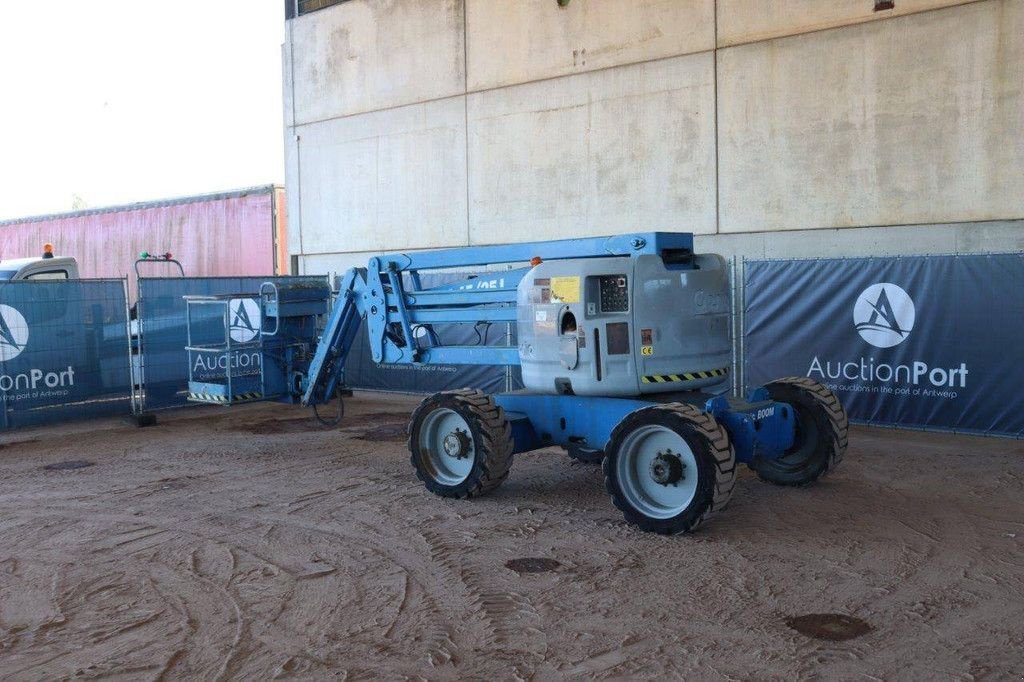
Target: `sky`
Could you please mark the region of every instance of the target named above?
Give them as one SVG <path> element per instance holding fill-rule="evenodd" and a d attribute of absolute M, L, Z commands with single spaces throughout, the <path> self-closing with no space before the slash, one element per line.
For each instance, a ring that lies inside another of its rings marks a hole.
<path fill-rule="evenodd" d="M 0 10 L 0 220 L 72 210 L 76 196 L 90 208 L 284 182 L 281 47 L 284 37 L 283 3 L 278 0 L 94 0 L 48 0 L 44 2 L 1 0 Z"/>

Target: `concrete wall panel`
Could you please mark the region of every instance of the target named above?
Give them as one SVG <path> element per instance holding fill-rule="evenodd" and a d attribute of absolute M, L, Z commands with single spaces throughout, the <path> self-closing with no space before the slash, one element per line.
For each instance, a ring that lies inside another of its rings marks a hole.
<path fill-rule="evenodd" d="M 462 0 L 423 1 L 419 0 L 352 0 L 292 20 L 296 122 L 304 123 L 462 94 L 465 88 L 464 11 Z"/>
<path fill-rule="evenodd" d="M 298 189 L 300 185 L 298 175 L 298 144 L 294 129 L 294 110 L 292 68 L 291 35 L 294 22 L 286 22 L 285 29 L 286 34 L 282 50 L 283 97 L 282 99 L 284 128 L 283 133 L 284 167 L 286 181 L 297 191 L 288 192 L 285 196 L 285 206 L 281 208 L 286 214 L 286 220 L 291 217 L 293 228 L 286 233 L 286 246 L 288 254 L 297 254 L 302 252 L 301 233 L 299 217 L 301 208 Z"/>
<path fill-rule="evenodd" d="M 352 267 L 366 267 L 370 256 L 379 255 L 379 252 L 360 252 L 356 253 L 336 253 L 311 255 L 302 257 L 301 262 L 304 274 L 329 275 L 338 275 L 343 274 Z"/>
<path fill-rule="evenodd" d="M 720 47 L 815 31 L 898 16 L 971 2 L 977 0 L 897 0 L 892 10 L 874 11 L 875 0 L 787 0 L 783 2 L 768 0 L 717 0 L 718 43 Z"/>
<path fill-rule="evenodd" d="M 714 48 L 714 0 L 570 0 L 569 6 L 561 7 L 553 0 L 466 0 L 468 84 L 471 91 L 709 50 Z"/>
<path fill-rule="evenodd" d="M 719 54 L 719 113 L 720 227 L 723 232 L 989 220 L 1021 217 L 1024 206 L 1024 78 L 1024 1 L 995 0 L 878 22 L 721 50 Z"/>
<path fill-rule="evenodd" d="M 647 229 L 710 232 L 715 231 L 715 190 L 713 54 L 705 53 L 619 68 L 468 95 L 471 242 L 477 244 L 578 237 Z"/>
<path fill-rule="evenodd" d="M 399 250 L 466 243 L 465 101 L 459 97 L 328 121 L 299 127 L 299 171 L 303 252 L 309 254 L 350 251 Z"/>
<path fill-rule="evenodd" d="M 293 98 L 294 88 L 292 74 L 291 34 L 292 30 L 292 22 L 286 22 L 285 28 L 286 34 L 285 40 L 281 47 L 282 57 L 282 84 L 283 124 L 286 129 L 294 125 L 294 102 Z"/>
<path fill-rule="evenodd" d="M 285 193 L 285 208 L 287 215 L 287 219 L 291 227 L 286 234 L 288 254 L 294 254 L 303 253 L 301 222 L 302 206 L 298 189 L 301 185 L 299 178 L 298 140 L 291 128 L 285 128 L 284 137 L 284 148 L 285 176 L 289 185 L 293 189 Z"/>

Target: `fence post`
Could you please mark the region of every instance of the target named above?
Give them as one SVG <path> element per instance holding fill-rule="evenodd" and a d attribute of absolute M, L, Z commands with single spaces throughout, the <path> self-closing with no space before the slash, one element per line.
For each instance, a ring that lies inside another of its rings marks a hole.
<path fill-rule="evenodd" d="M 125 330 L 127 345 L 127 366 L 130 389 L 132 415 L 137 416 L 141 413 L 139 402 L 140 399 L 141 383 L 136 390 L 135 376 L 132 357 L 132 343 L 131 322 L 128 276 L 121 279 L 124 298 L 125 324 Z"/>
<path fill-rule="evenodd" d="M 2 398 L 2 409 L 0 409 L 0 427 L 5 430 L 10 429 L 9 411 L 10 403 L 8 399 L 10 393 L 6 390 L 3 390 L 0 394 L 0 398 Z M 5 282 L 0 286 L 0 290 L 5 290 L 9 286 L 9 282 Z M 2 297 L 0 301 L 7 301 L 6 297 Z"/>
<path fill-rule="evenodd" d="M 139 414 L 144 413 L 146 408 L 146 392 L 145 361 L 145 351 L 144 304 L 142 292 L 143 288 L 143 277 L 137 277 L 136 282 L 137 288 L 136 311 L 137 328 L 138 340 L 137 344 L 138 356 L 138 376 Z"/>
<path fill-rule="evenodd" d="M 739 313 L 738 308 L 737 266 L 736 255 L 732 255 L 729 262 L 730 270 L 729 276 L 730 284 L 730 292 L 731 312 L 729 320 L 731 353 L 731 372 L 732 396 L 739 397 L 738 372 L 738 348 L 737 321 Z"/>
<path fill-rule="evenodd" d="M 737 276 L 737 282 L 739 289 L 738 297 L 740 302 L 739 317 L 738 375 L 740 395 L 745 395 L 747 390 L 746 383 L 745 331 L 746 282 L 745 277 L 746 258 L 744 255 L 740 261 L 740 270 Z"/>

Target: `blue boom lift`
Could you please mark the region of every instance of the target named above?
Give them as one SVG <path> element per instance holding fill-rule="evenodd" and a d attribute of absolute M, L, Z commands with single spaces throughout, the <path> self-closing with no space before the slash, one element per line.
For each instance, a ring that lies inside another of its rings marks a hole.
<path fill-rule="evenodd" d="M 747 464 L 763 479 L 781 485 L 808 485 L 837 465 L 847 447 L 848 420 L 840 403 L 826 387 L 805 377 L 781 378 L 738 398 L 729 395 L 731 297 L 724 260 L 718 255 L 694 254 L 691 233 L 652 233 L 382 255 L 344 274 L 333 308 L 329 287 L 319 284 L 263 285 L 257 304 L 249 302 L 249 316 L 259 311 L 261 332 L 248 340 L 230 332 L 233 315 L 245 313 L 240 297 L 188 297 L 190 369 L 190 395 L 196 401 L 226 404 L 249 400 L 274 399 L 316 407 L 340 398 L 347 359 L 361 324 L 365 324 L 372 359 L 377 363 L 519 365 L 525 389 L 493 395 L 472 389 L 440 392 L 425 399 L 411 416 L 408 443 L 415 472 L 430 492 L 447 497 L 468 498 L 491 492 L 508 476 L 514 454 L 559 444 L 579 459 L 601 461 L 608 493 L 627 520 L 644 530 L 662 533 L 689 532 L 724 508 L 732 495 L 738 461 Z M 515 324 L 518 345 L 447 345 L 433 327 L 437 324 Z M 223 324 L 223 338 L 204 344 L 193 336 L 197 312 L 209 308 Z M 448 285 L 423 288 L 421 272 L 479 268 L 486 272 Z M 318 330 L 322 315 L 328 315 L 322 334 Z M 257 352 L 259 362 L 244 359 Z"/>

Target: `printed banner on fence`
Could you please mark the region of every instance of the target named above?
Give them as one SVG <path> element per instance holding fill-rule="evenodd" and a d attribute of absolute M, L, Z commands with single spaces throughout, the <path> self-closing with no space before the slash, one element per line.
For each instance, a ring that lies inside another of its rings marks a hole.
<path fill-rule="evenodd" d="M 5 282 L 0 287 L 0 399 L 4 408 L 0 411 L 0 429 L 101 414 L 127 413 L 130 408 L 129 342 L 123 280 L 54 280 Z"/>
<path fill-rule="evenodd" d="M 1024 254 L 746 262 L 745 270 L 744 345 L 746 386 L 753 387 L 781 376 L 804 375 L 820 381 L 835 391 L 853 419 L 874 423 L 1018 436 L 1024 435 L 1024 413 L 1019 408 L 1019 389 L 1024 383 L 1021 343 L 1024 333 Z"/>

